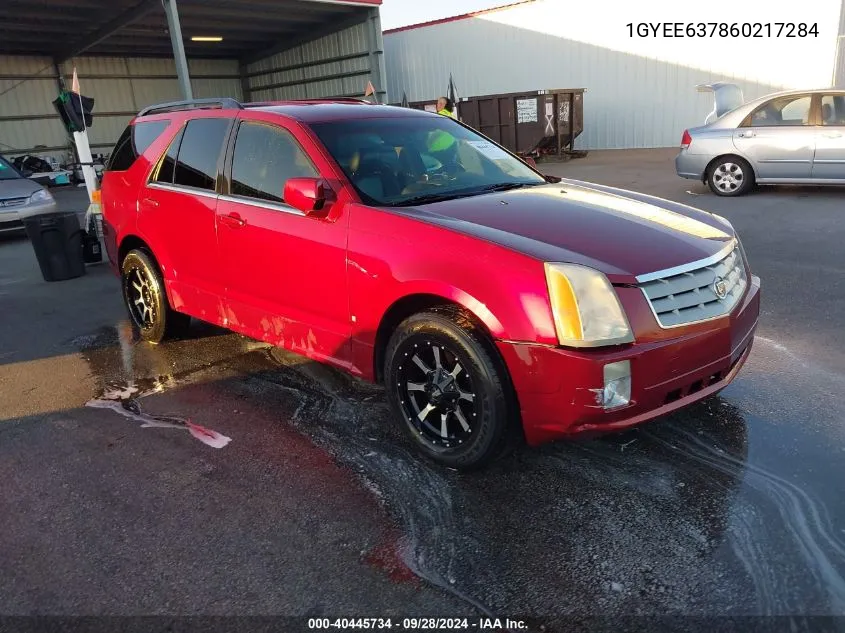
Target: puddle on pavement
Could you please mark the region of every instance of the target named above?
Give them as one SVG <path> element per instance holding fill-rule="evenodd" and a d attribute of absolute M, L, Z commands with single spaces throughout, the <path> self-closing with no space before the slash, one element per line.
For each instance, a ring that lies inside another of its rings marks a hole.
<path fill-rule="evenodd" d="M 186 431 L 194 438 L 213 448 L 223 448 L 231 442 L 231 438 L 197 423 L 186 417 L 153 415 L 142 412 L 141 399 L 201 380 L 216 380 L 235 356 L 253 353 L 258 350 L 265 354 L 267 346 L 208 326 L 198 325 L 192 337 L 164 345 L 150 345 L 142 342 L 129 322 L 122 322 L 113 327 L 104 328 L 97 333 L 75 338 L 72 342 L 80 349 L 89 365 L 101 391 L 86 403 L 86 407 L 110 410 L 140 424 L 142 428 L 168 428 Z M 211 335 L 201 339 L 203 333 Z"/>
<path fill-rule="evenodd" d="M 761 468 L 749 465 L 747 416 L 720 396 L 635 430 L 598 439 L 564 442 L 520 451 L 480 473 L 463 474 L 433 465 L 418 456 L 393 423 L 382 390 L 321 364 L 215 328 L 193 330 L 191 339 L 154 346 L 139 343 L 123 325 L 78 340 L 102 389 L 98 404 L 147 425 L 187 428 L 185 417 L 152 416 L 139 409 L 142 398 L 191 383 L 220 381 L 229 397 L 248 400 L 253 407 L 250 423 L 277 430 L 280 424 L 295 429 L 352 471 L 393 518 L 399 529 L 361 558 L 399 583 L 417 577 L 458 597 L 489 617 L 516 611 L 554 616 L 559 614 L 776 613 L 806 604 L 793 597 L 797 585 L 816 598 L 819 608 L 836 608 L 845 603 L 845 581 L 833 554 L 845 554 L 845 544 L 818 503 L 798 487 Z"/>

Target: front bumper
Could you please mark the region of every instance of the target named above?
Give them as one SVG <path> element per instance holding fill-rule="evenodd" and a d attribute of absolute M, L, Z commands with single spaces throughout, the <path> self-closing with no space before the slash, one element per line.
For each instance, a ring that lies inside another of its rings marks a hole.
<path fill-rule="evenodd" d="M 746 296 L 731 314 L 709 323 L 691 327 L 673 338 L 632 345 L 617 351 L 579 351 L 547 346 L 501 342 L 497 344 L 508 367 L 518 398 L 526 442 L 532 446 L 559 438 L 585 433 L 614 431 L 634 426 L 684 407 L 717 393 L 731 383 L 747 359 L 751 349 L 760 311 L 760 279 L 753 276 Z M 629 405 L 608 411 L 596 402 L 595 390 L 604 387 L 603 365 L 629 359 L 631 367 L 631 399 Z"/>
<path fill-rule="evenodd" d="M 49 201 L 41 203 L 23 205 L 18 207 L 13 207 L 14 210 L 0 213 L 0 234 L 7 233 L 12 233 L 25 232 L 24 220 L 29 217 L 57 211 L 57 205 L 55 201 Z"/>
<path fill-rule="evenodd" d="M 692 179 L 703 181 L 708 164 L 713 157 L 706 154 L 692 154 L 687 150 L 682 150 L 675 156 L 675 167 L 677 175 L 683 178 Z"/>

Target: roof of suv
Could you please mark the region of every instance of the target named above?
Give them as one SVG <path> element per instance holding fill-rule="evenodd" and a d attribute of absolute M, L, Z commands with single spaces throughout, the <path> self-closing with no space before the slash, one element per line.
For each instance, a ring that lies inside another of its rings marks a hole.
<path fill-rule="evenodd" d="M 313 122 L 333 120 L 419 116 L 434 116 L 425 111 L 395 106 L 345 102 L 323 101 L 309 101 L 307 102 L 280 102 L 276 104 L 258 107 L 248 106 L 250 110 L 254 109 L 262 111 L 278 113 L 305 122 Z"/>
<path fill-rule="evenodd" d="M 210 108 L 228 110 L 242 110 L 274 113 L 307 123 L 354 119 L 415 117 L 438 116 L 429 112 L 396 106 L 374 104 L 356 99 L 325 99 L 247 103 L 242 104 L 232 99 L 204 99 L 160 104 L 148 107 L 138 113 L 136 120 L 144 117 L 176 112 L 184 113 L 196 110 L 206 111 Z"/>

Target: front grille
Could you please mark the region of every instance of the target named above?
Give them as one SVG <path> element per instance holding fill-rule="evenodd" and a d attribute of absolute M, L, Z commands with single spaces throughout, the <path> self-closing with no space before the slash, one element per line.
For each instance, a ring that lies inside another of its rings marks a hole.
<path fill-rule="evenodd" d="M 16 198 L 0 199 L 0 211 L 8 208 L 23 206 L 27 203 L 29 197 L 20 197 Z"/>
<path fill-rule="evenodd" d="M 665 328 L 675 327 L 719 317 L 730 313 L 742 297 L 747 286 L 747 276 L 740 249 L 737 245 L 730 253 L 720 260 L 712 264 L 677 274 L 650 280 L 640 284 L 660 325 Z M 715 283 L 721 278 L 724 282 L 726 294 L 722 299 L 716 294 Z"/>

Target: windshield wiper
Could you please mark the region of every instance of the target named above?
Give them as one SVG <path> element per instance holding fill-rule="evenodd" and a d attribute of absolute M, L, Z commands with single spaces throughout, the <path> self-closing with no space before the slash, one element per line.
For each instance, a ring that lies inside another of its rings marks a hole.
<path fill-rule="evenodd" d="M 406 206 L 411 205 L 437 202 L 473 196 L 485 193 L 504 191 L 521 188 L 528 186 L 533 186 L 533 183 L 521 183 L 511 182 L 509 183 L 498 183 L 468 190 L 448 192 L 424 194 L 416 196 L 391 204 L 391 206 Z"/>
<path fill-rule="evenodd" d="M 468 196 L 474 195 L 479 192 L 475 190 L 471 192 L 461 191 L 424 194 L 405 199 L 391 204 L 390 206 L 407 206 L 417 204 L 431 203 L 455 199 Z"/>
<path fill-rule="evenodd" d="M 505 183 L 497 183 L 485 186 L 477 190 L 479 192 L 495 192 L 512 190 L 528 186 L 532 186 L 533 183 L 503 182 Z"/>

